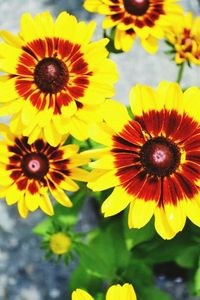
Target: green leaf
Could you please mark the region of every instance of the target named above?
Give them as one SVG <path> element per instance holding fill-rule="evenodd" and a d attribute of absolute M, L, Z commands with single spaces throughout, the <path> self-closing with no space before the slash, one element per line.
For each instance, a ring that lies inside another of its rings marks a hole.
<path fill-rule="evenodd" d="M 50 218 L 46 218 L 46 219 L 42 221 L 34 227 L 32 231 L 33 231 L 34 234 L 39 235 L 46 235 L 46 233 L 50 230 L 48 229 L 53 228 L 52 221 Z"/>
<path fill-rule="evenodd" d="M 172 297 L 168 294 L 166 292 L 162 291 L 159 289 L 155 287 L 144 287 L 144 288 L 140 290 L 140 297 L 137 297 L 141 300 L 172 300 Z"/>
<path fill-rule="evenodd" d="M 190 269 L 195 268 L 198 262 L 199 250 L 200 252 L 199 244 L 194 245 L 190 246 L 189 246 L 186 248 L 178 255 L 176 259 L 176 263 L 180 265 L 182 267 Z"/>
<path fill-rule="evenodd" d="M 100 289 L 102 285 L 102 280 L 101 280 L 98 278 L 93 276 L 85 271 L 85 269 L 83 265 L 79 265 L 72 273 L 71 277 L 69 281 L 69 286 L 68 286 L 70 293 L 78 288 L 84 289 L 85 290 L 92 294 L 93 294 L 97 293 Z"/>
<path fill-rule="evenodd" d="M 83 245 L 79 245 L 79 249 L 78 249 L 80 257 L 80 263 L 84 268 L 85 272 L 95 277 L 101 278 L 104 279 L 109 279 L 113 278 L 114 274 L 114 270 L 112 265 L 106 258 L 105 254 L 103 253 L 98 252 L 94 247 L 90 245 L 90 246 L 85 245 L 81 244 Z"/>
<path fill-rule="evenodd" d="M 104 222 L 102 228 L 98 230 L 93 231 L 90 235 L 90 240 L 88 246 L 80 246 L 78 250 L 80 257 L 80 261 L 85 267 L 89 273 L 101 278 L 112 280 L 113 278 L 117 276 L 128 266 L 130 258 L 130 254 L 126 247 L 125 241 L 124 240 L 122 223 L 120 218 L 113 218 L 112 222 Z"/>

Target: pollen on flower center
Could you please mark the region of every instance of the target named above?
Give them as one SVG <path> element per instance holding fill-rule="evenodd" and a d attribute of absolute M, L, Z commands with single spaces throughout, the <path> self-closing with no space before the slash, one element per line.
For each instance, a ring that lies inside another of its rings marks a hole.
<path fill-rule="evenodd" d="M 49 57 L 50 58 L 45 58 L 39 62 L 35 68 L 34 75 L 34 79 L 35 83 L 42 92 L 49 93 L 56 93 L 60 91 L 65 85 L 68 82 L 69 78 L 69 73 L 65 63 L 58 59 L 57 58 Z"/>
<path fill-rule="evenodd" d="M 47 157 L 44 154 L 40 153 L 30 153 L 23 157 L 21 165 L 22 169 L 24 173 L 28 178 L 39 179 L 43 178 L 47 173 L 49 168 L 49 165 Z"/>
<path fill-rule="evenodd" d="M 154 175 L 162 177 L 167 176 L 168 176 L 173 173 L 178 166 L 180 162 L 180 150 L 175 144 L 163 137 L 158 137 L 149 140 L 145 143 L 141 149 L 140 156 L 141 162 L 144 167 L 148 173 Z"/>
<path fill-rule="evenodd" d="M 150 0 L 123 0 L 124 4 L 124 6 L 127 12 L 133 15 L 140 16 L 144 15 L 148 9 L 150 4 L 149 1 Z"/>

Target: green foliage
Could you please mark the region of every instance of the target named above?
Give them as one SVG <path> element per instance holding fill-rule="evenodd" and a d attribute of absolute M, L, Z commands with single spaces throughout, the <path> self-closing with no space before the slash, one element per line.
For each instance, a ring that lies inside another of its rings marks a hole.
<path fill-rule="evenodd" d="M 97 230 L 90 241 L 88 245 L 80 245 L 79 250 L 80 258 L 80 262 L 84 265 L 86 272 L 94 275 L 100 278 L 111 280 L 120 272 L 126 268 L 128 264 L 130 257 L 130 253 L 126 247 L 125 242 L 123 236 L 123 229 L 121 225 L 120 219 L 115 219 L 112 223 L 108 223 L 101 228 Z"/>

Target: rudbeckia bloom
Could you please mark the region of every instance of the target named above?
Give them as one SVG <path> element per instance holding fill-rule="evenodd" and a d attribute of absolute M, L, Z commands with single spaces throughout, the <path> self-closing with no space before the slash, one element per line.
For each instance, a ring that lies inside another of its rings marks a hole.
<path fill-rule="evenodd" d="M 105 217 L 115 215 L 130 205 L 128 220 L 129 228 L 140 228 L 146 225 L 154 214 L 155 220 L 155 227 L 160 236 L 165 239 L 170 239 L 183 229 L 187 216 L 195 225 L 200 226 L 200 195 L 199 191 L 200 169 L 200 119 L 199 115 L 200 107 L 200 89 L 193 87 L 183 93 L 179 85 L 174 83 L 161 82 L 156 91 L 149 87 L 138 85 L 131 90 L 130 97 L 130 104 L 135 120 L 130 118 L 125 107 L 118 103 L 110 100 L 105 105 L 104 117 L 105 122 L 93 127 L 91 137 L 100 143 L 109 147 L 98 150 L 85 154 L 101 158 L 90 164 L 95 168 L 91 173 L 88 186 L 95 191 L 99 191 L 114 187 L 113 193 L 103 202 L 102 211 Z"/>
<path fill-rule="evenodd" d="M 86 181 L 88 176 L 88 172 L 77 167 L 88 163 L 88 159 L 83 157 L 77 153 L 80 148 L 76 145 L 60 145 L 54 148 L 45 141 L 41 139 L 37 139 L 32 145 L 28 144 L 27 137 L 12 134 L 9 130 L 8 127 L 2 124 L 0 128 L 0 132 L 5 138 L 0 143 L 0 187 L 1 185 L 0 192 L 1 197 L 5 197 L 8 205 L 11 205 L 17 203 L 19 212 L 22 217 L 25 218 L 29 211 L 35 211 L 39 206 L 47 215 L 54 215 L 53 207 L 49 198 L 50 193 L 59 203 L 67 207 L 71 207 L 72 203 L 64 190 L 72 192 L 78 190 L 79 186 L 73 180 L 77 180 Z"/>
<path fill-rule="evenodd" d="M 200 64 L 200 17 L 197 17 L 193 18 L 192 13 L 188 13 L 182 17 L 182 21 L 175 24 L 169 28 L 166 32 L 166 38 L 173 48 L 175 53 L 175 60 L 177 64 L 180 64 L 186 61 L 191 62 L 196 64 Z"/>
<path fill-rule="evenodd" d="M 11 128 L 16 126 L 21 129 L 23 135 L 29 136 L 29 143 L 35 141 L 42 134 L 50 145 L 56 146 L 60 143 L 63 133 L 68 132 L 83 139 L 88 137 L 84 130 L 87 129 L 84 125 L 89 122 L 88 113 L 94 115 L 106 98 L 112 96 L 114 92 L 113 84 L 118 78 L 115 64 L 107 58 L 108 53 L 105 47 L 108 42 L 108 38 L 95 42 L 89 42 L 92 36 L 95 28 L 95 23 L 92 22 L 87 25 L 83 22 L 78 23 L 75 17 L 64 12 L 60 14 L 54 23 L 50 13 L 37 14 L 33 19 L 29 13 L 23 14 L 21 20 L 21 30 L 18 36 L 15 36 L 10 33 L 2 30 L 0 34 L 5 42 L 0 42 L 0 69 L 8 74 L 0 84 L 0 88 L 1 92 L 0 97 L 0 115 L 14 114 L 14 118 L 11 121 Z"/>
<path fill-rule="evenodd" d="M 105 300 L 136 300 L 136 297 L 135 292 L 132 285 L 127 283 L 122 286 L 118 284 L 112 286 L 108 289 Z M 78 289 L 72 293 L 72 300 L 93 300 L 95 299 L 83 290 L 79 289 Z"/>
<path fill-rule="evenodd" d="M 108 0 L 85 0 L 84 5 L 85 9 L 91 12 L 95 12 L 106 15 L 106 17 L 103 22 L 103 29 L 116 28 L 114 40 L 116 49 L 121 49 L 124 51 L 128 51 L 131 47 L 136 34 L 141 40 L 141 42 L 146 51 L 150 53 L 155 53 L 158 48 L 158 39 L 164 38 L 164 29 L 172 23 L 176 22 L 176 18 L 182 14 L 182 8 L 176 4 L 177 0 Z"/>

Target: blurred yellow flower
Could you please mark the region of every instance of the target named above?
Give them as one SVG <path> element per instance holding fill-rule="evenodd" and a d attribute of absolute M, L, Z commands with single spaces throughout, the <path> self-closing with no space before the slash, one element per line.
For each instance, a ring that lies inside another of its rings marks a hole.
<path fill-rule="evenodd" d="M 51 250 L 54 254 L 60 255 L 68 252 L 70 248 L 72 241 L 71 243 L 71 238 L 63 233 L 64 232 L 57 232 L 59 233 L 52 234 L 52 236 L 50 238 L 50 242 L 49 246 Z"/>
<path fill-rule="evenodd" d="M 114 39 L 115 48 L 118 50 L 129 51 L 137 35 L 140 39 L 142 45 L 146 51 L 153 54 L 158 50 L 158 39 L 164 38 L 164 29 L 172 23 L 176 23 L 178 18 L 182 13 L 182 8 L 176 4 L 177 0 L 159 0 L 161 1 L 153 0 L 84 0 L 84 8 L 91 12 L 96 12 L 107 16 L 106 17 L 103 22 L 103 29 L 116 28 Z"/>
<path fill-rule="evenodd" d="M 127 283 L 122 286 L 118 284 L 116 285 L 111 286 L 108 290 L 106 296 L 106 300 L 136 300 L 136 295 L 132 285 Z M 86 292 L 80 289 L 78 289 L 72 293 L 72 300 L 94 300 L 94 298 L 92 297 Z"/>
<path fill-rule="evenodd" d="M 192 13 L 188 12 L 190 13 L 185 14 L 180 21 L 169 28 L 166 32 L 166 38 L 169 43 L 173 46 L 175 54 L 175 60 L 177 64 L 180 64 L 186 61 L 196 64 L 200 65 L 200 17 L 193 17 Z"/>

